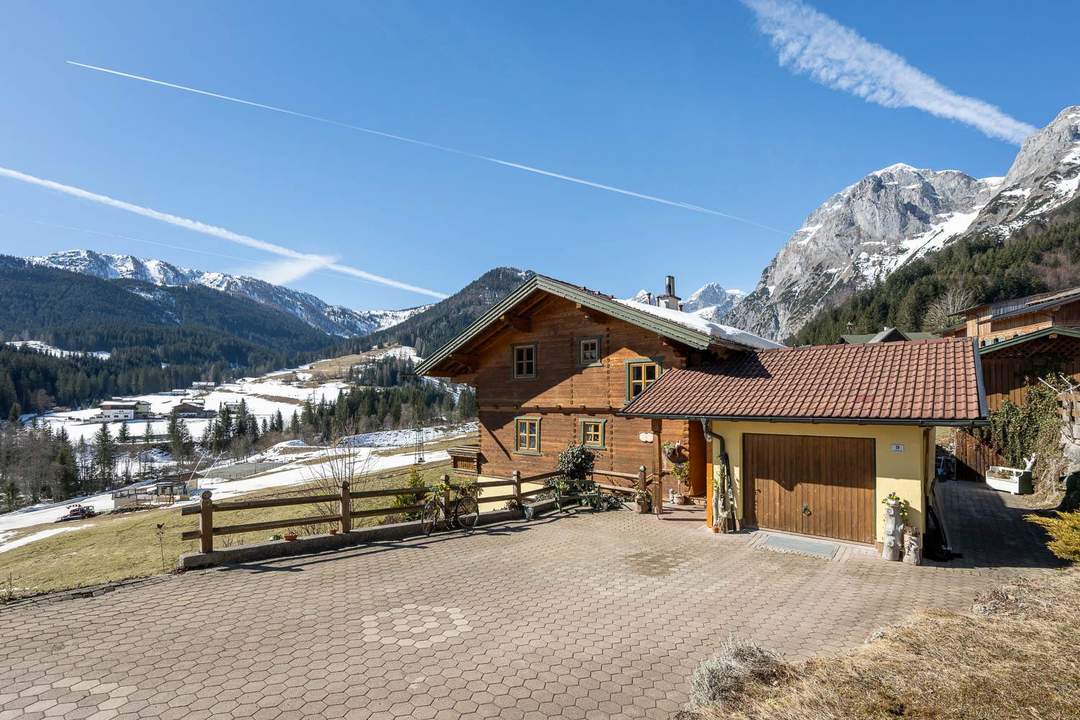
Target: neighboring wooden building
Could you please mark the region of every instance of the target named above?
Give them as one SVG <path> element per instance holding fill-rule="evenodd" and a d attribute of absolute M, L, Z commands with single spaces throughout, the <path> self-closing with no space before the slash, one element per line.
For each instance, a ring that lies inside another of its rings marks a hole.
<path fill-rule="evenodd" d="M 980 305 L 966 310 L 964 322 L 946 332 L 951 336 L 974 338 L 978 343 L 989 411 L 998 410 L 1006 399 L 1018 405 L 1025 404 L 1028 389 L 1042 377 L 1059 371 L 1080 382 L 1080 287 L 1064 290 Z"/>
<path fill-rule="evenodd" d="M 978 305 L 964 311 L 964 322 L 944 332 L 949 336 L 977 338 L 980 348 L 1051 327 L 1071 327 L 1080 328 L 1080 286 L 1069 289 Z"/>
<path fill-rule="evenodd" d="M 516 470 L 527 476 L 553 471 L 559 453 L 571 442 L 581 442 L 595 449 L 597 469 L 633 474 L 643 465 L 651 476 L 664 471 L 661 449 L 664 442 L 679 442 L 690 451 L 690 495 L 706 495 L 704 438 L 700 426 L 678 420 L 666 422 L 620 416 L 616 413 L 668 370 L 718 361 L 733 352 L 778 345 L 774 342 L 679 311 L 672 278 L 657 305 L 625 301 L 537 274 L 418 367 L 419 374 L 445 377 L 476 387 L 480 433 L 479 453 L 472 458 L 459 449 L 454 463 L 484 476 L 506 478 Z M 674 486 L 670 477 L 664 476 L 664 487 Z"/>

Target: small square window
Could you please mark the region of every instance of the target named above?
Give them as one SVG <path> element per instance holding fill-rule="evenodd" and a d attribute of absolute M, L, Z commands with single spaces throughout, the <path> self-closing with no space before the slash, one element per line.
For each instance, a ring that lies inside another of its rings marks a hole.
<path fill-rule="evenodd" d="M 520 418 L 515 420 L 515 450 L 518 452 L 539 454 L 540 450 L 539 419 L 535 418 Z"/>
<path fill-rule="evenodd" d="M 514 378 L 533 378 L 536 374 L 536 345 L 521 345 L 519 346 L 514 346 Z"/>
<path fill-rule="evenodd" d="M 628 364 L 628 381 L 627 392 L 628 400 L 632 400 L 642 393 L 646 389 L 659 377 L 659 363 L 648 361 L 642 361 L 640 362 L 633 362 Z"/>
<path fill-rule="evenodd" d="M 579 364 L 583 366 L 597 365 L 600 364 L 600 338 L 595 337 L 583 338 L 579 340 Z"/>
<path fill-rule="evenodd" d="M 604 435 L 605 425 L 604 421 L 600 420 L 582 420 L 580 424 L 581 428 L 581 441 L 585 446 L 593 448 L 605 448 L 605 439 Z"/>

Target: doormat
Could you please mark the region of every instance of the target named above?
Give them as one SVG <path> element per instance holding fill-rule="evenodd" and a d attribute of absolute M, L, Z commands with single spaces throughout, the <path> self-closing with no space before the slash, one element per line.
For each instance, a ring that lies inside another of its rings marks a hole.
<path fill-rule="evenodd" d="M 769 534 L 761 547 L 777 552 L 802 555 L 828 560 L 832 560 L 840 549 L 838 544 L 827 541 L 816 540 L 794 536 Z"/>

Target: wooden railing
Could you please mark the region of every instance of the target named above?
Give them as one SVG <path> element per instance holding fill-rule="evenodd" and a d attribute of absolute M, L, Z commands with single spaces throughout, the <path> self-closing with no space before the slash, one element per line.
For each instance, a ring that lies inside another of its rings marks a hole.
<path fill-rule="evenodd" d="M 210 489 L 201 493 L 199 504 L 181 507 L 182 516 L 199 515 L 199 529 L 181 532 L 182 540 L 199 540 L 202 554 L 214 551 L 214 537 L 284 528 L 299 527 L 337 523 L 342 533 L 349 533 L 354 519 L 393 515 L 420 511 L 425 506 L 422 502 L 401 506 L 354 510 L 352 500 L 407 496 L 420 499 L 441 489 L 445 494 L 445 507 L 449 507 L 453 489 L 449 474 L 442 474 L 440 486 L 361 490 L 352 490 L 348 481 L 340 482 L 340 492 L 259 499 L 214 501 Z M 515 470 L 509 480 L 484 480 L 462 486 L 477 489 L 479 503 L 514 501 L 520 508 L 526 500 L 549 490 L 546 486 L 523 491 L 522 484 L 543 483 L 561 473 L 554 471 L 523 477 Z M 311 505 L 336 505 L 337 512 L 255 522 L 221 525 L 215 524 L 215 514 L 257 509 Z M 648 492 L 649 479 L 642 465 L 637 473 L 596 470 L 592 475 L 635 481 L 635 486 L 596 483 L 600 488 L 612 492 L 635 493 L 639 491 Z M 509 493 L 489 497 L 481 495 L 486 488 L 511 488 Z M 661 504 L 654 498 L 654 508 Z"/>
<path fill-rule="evenodd" d="M 413 487 L 351 491 L 348 480 L 340 484 L 340 493 L 243 500 L 213 501 L 211 490 L 201 493 L 199 504 L 181 508 L 181 515 L 198 515 L 200 519 L 199 529 L 182 532 L 182 540 L 200 540 L 200 552 L 207 553 L 214 551 L 214 536 L 254 532 L 275 529 L 338 523 L 343 534 L 352 530 L 352 519 L 385 516 L 419 511 L 425 506 L 422 502 L 401 506 L 353 510 L 352 501 L 358 499 L 409 496 L 420 498 L 441 489 L 446 493 L 445 506 L 449 507 L 453 488 L 448 474 L 443 474 L 439 487 Z M 215 524 L 215 513 L 305 505 L 337 504 L 337 512 L 273 520 L 225 525 Z M 537 493 L 521 493 L 521 479 L 515 477 L 508 480 L 496 480 L 471 483 L 464 487 L 476 488 L 482 493 L 484 489 L 512 486 L 512 494 L 478 498 L 482 503 L 514 500 L 520 503 L 523 498 Z"/>

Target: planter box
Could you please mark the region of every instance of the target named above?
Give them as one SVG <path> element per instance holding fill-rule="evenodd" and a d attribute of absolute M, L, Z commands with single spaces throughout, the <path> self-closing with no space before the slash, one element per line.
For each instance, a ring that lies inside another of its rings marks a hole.
<path fill-rule="evenodd" d="M 994 489 L 1016 495 L 1023 494 L 1031 494 L 1033 490 L 1033 483 L 1032 474 L 1030 470 L 1000 466 L 992 466 L 987 469 L 985 477 L 986 484 Z"/>

